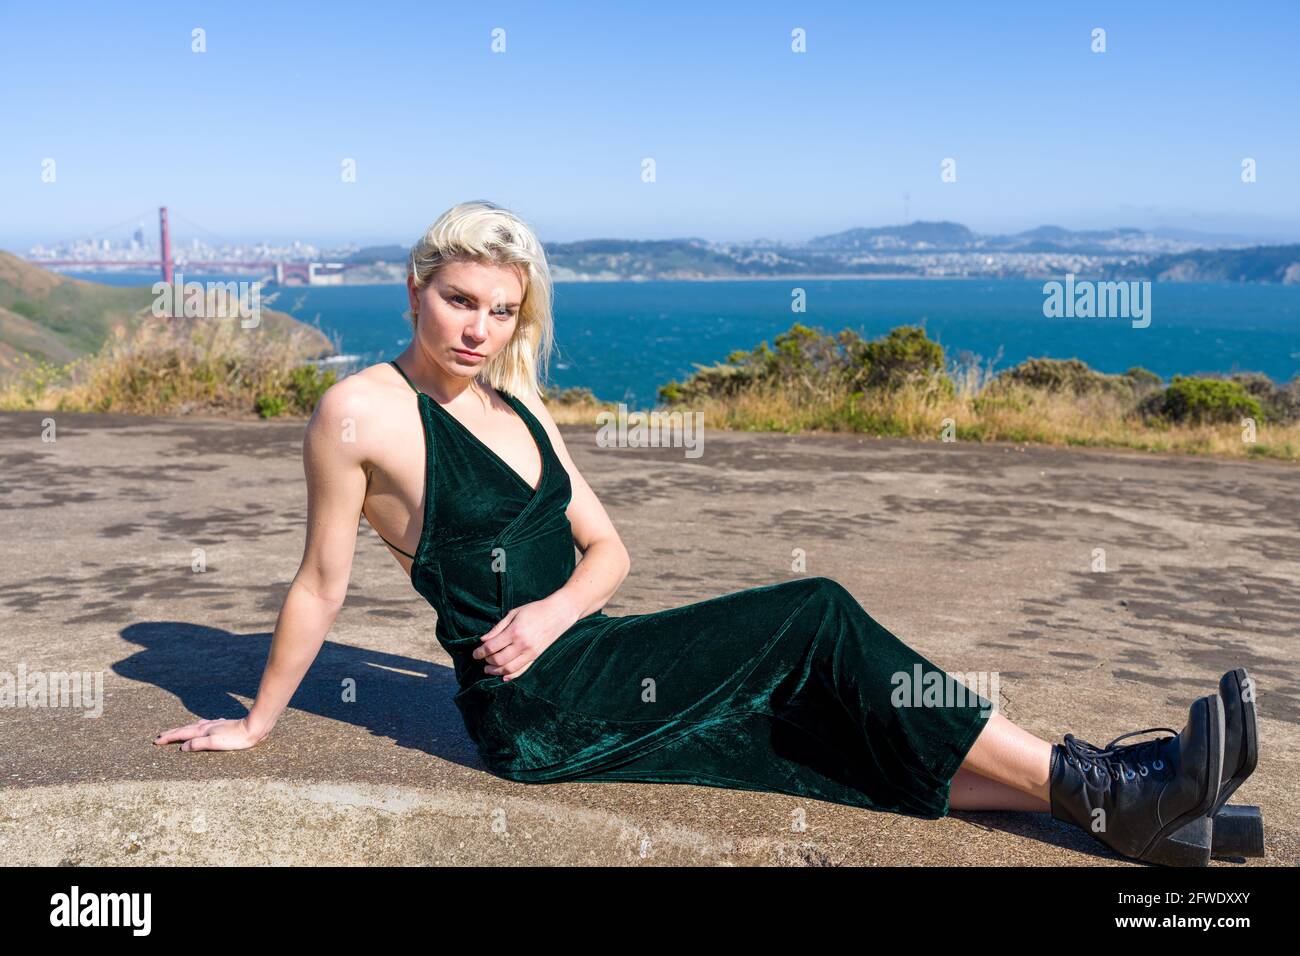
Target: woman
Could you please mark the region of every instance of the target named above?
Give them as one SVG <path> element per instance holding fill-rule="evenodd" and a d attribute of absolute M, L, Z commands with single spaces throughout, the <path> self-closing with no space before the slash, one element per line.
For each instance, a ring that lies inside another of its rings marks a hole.
<path fill-rule="evenodd" d="M 789 580 L 654 613 L 608 616 L 602 609 L 629 572 L 629 557 L 609 516 L 575 465 L 539 394 L 537 368 L 552 344 L 551 283 L 545 253 L 528 225 L 493 203 L 455 205 L 438 219 L 411 251 L 408 283 L 414 338 L 397 360 L 365 369 L 327 390 L 307 427 L 304 450 L 309 499 L 305 554 L 280 615 L 256 702 L 243 720 L 200 721 L 159 735 L 158 745 L 181 741 L 183 751 L 251 748 L 270 732 L 314 658 L 345 596 L 360 514 L 380 533 L 416 588 L 437 610 L 436 637 L 451 656 L 460 689 L 454 699 L 487 767 L 501 776 L 530 784 L 577 779 L 688 783 L 779 792 L 930 818 L 944 817 L 952 808 L 1042 811 L 1075 823 L 1123 855 L 1168 864 L 1208 863 L 1213 815 L 1254 765 L 1253 694 L 1241 692 L 1244 670 L 1226 674 L 1220 692 L 1195 700 L 1180 734 L 1101 749 L 1067 735 L 1053 746 L 1011 723 L 872 619 L 843 586 L 825 577 Z M 944 693 L 919 695 L 906 685 L 917 680 Z"/>

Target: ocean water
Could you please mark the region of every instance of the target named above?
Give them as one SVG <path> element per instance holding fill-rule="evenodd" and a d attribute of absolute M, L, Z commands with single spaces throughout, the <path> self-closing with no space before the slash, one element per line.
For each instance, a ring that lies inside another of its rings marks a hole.
<path fill-rule="evenodd" d="M 1042 280 L 784 280 L 778 281 L 556 283 L 554 299 L 556 349 L 551 357 L 549 383 L 563 387 L 587 386 L 601 399 L 648 407 L 657 401 L 657 387 L 690 374 L 695 363 L 712 364 L 734 351 L 769 342 L 796 322 L 834 332 L 849 327 L 872 339 L 902 324 L 919 324 L 945 348 L 949 361 L 963 359 L 1002 370 L 1029 357 L 1076 358 L 1101 371 L 1117 373 L 1140 365 L 1167 379 L 1176 374 L 1257 371 L 1284 382 L 1300 373 L 1300 286 L 1223 283 L 1157 283 L 1152 285 L 1150 326 L 1136 329 L 1126 318 L 1045 318 Z M 341 368 L 359 367 L 395 357 L 409 341 L 404 285 L 285 287 L 270 305 L 337 337 L 348 359 Z M 157 276 L 68 273 L 91 281 L 149 285 Z M 806 311 L 792 311 L 794 289 L 803 289 Z M 186 274 L 187 281 L 224 278 Z"/>

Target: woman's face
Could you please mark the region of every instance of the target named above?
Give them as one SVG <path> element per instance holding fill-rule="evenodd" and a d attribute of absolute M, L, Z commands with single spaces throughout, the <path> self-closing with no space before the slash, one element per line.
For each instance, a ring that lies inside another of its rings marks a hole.
<path fill-rule="evenodd" d="M 490 359 L 508 344 L 516 328 L 523 290 L 517 269 L 491 264 L 458 261 L 444 265 L 423 289 L 417 289 L 408 275 L 408 291 L 412 313 L 417 317 L 415 331 L 418 349 L 451 376 L 472 379 L 480 373 Z"/>

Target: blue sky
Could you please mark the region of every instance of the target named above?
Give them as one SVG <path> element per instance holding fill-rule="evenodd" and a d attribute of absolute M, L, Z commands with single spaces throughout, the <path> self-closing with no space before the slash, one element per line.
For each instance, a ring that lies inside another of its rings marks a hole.
<path fill-rule="evenodd" d="M 1037 225 L 1175 227 L 1300 241 L 1300 5 L 1291 3 L 991 4 L 957 3 L 433 3 L 49 2 L 0 5 L 0 247 L 84 236 L 164 203 L 210 238 L 409 243 L 454 201 L 485 197 L 518 211 L 548 241 L 596 238 L 792 239 L 903 220 L 906 193 L 911 219 L 953 219 L 982 232 L 1014 231 Z M 791 53 L 791 30 L 806 29 L 807 53 Z M 1240 163 L 1254 157 L 1259 181 L 1242 184 Z M 1092 28 L 1106 29 L 1106 53 L 1090 52 Z M 207 53 L 190 52 L 194 27 L 206 30 Z M 955 158 L 957 182 L 941 183 L 940 163 Z M 491 52 L 492 29 L 505 29 L 506 52 Z M 56 182 L 41 183 L 42 160 L 55 159 Z M 343 159 L 356 160 L 357 182 L 342 182 Z M 656 162 L 656 182 L 641 182 L 644 157 Z"/>

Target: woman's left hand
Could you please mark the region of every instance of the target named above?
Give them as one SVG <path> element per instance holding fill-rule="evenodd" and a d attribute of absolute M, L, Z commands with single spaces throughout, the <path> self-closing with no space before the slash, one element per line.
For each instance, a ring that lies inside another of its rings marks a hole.
<path fill-rule="evenodd" d="M 562 634 L 579 619 L 566 603 L 548 598 L 515 607 L 481 638 L 481 646 L 474 650 L 472 657 L 485 660 L 485 673 L 502 676 L 505 682 L 519 676 Z"/>

